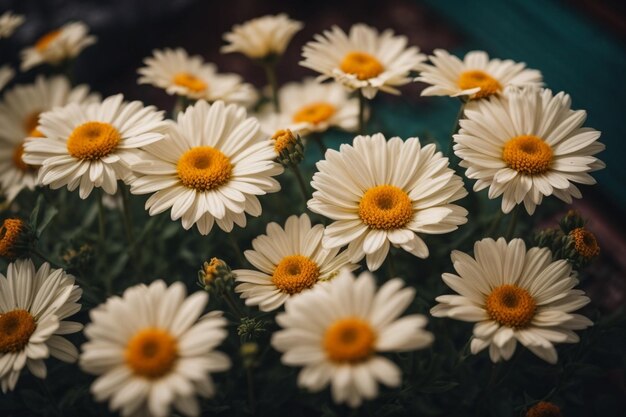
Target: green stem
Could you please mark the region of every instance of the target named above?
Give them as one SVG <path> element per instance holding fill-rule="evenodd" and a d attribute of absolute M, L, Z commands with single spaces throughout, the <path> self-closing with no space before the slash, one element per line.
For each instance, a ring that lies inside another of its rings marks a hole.
<path fill-rule="evenodd" d="M 447 154 L 451 164 L 453 159 L 457 160 L 453 151 L 454 141 L 454 135 L 458 132 L 460 125 L 460 121 L 463 116 L 466 102 L 462 101 L 460 106 L 456 117 L 454 126 L 450 135 Z"/>
<path fill-rule="evenodd" d="M 300 171 L 297 165 L 293 163 L 289 163 L 289 165 L 294 173 L 295 176 L 297 180 L 304 202 L 305 206 L 308 199 L 308 192 L 305 181 L 304 180 Z"/>
<path fill-rule="evenodd" d="M 504 216 L 503 212 L 500 209 L 497 214 L 493 219 L 486 233 L 485 232 L 485 237 L 491 237 L 498 229 L 500 225 L 501 221 Z"/>
<path fill-rule="evenodd" d="M 271 100 L 273 104 L 275 112 L 278 113 L 280 112 L 280 108 L 278 96 L 278 85 L 276 73 L 276 66 L 274 62 L 263 62 L 262 65 L 265 71 L 267 81 L 270 87 L 271 91 Z"/>
<path fill-rule="evenodd" d="M 326 145 L 324 144 L 323 139 L 321 134 L 317 133 L 313 133 L 310 137 L 317 145 L 321 153 L 321 154 L 323 158 L 325 154 L 328 149 Z"/>
<path fill-rule="evenodd" d="M 387 266 L 389 275 L 389 279 L 391 279 L 397 277 L 397 272 L 394 260 L 392 251 L 390 250 L 387 257 Z"/>
<path fill-rule="evenodd" d="M 246 261 L 240 248 L 238 243 L 234 237 L 232 233 L 226 233 L 228 239 L 231 246 L 235 253 L 235 257 L 236 257 L 240 267 L 244 267 L 246 263 Z"/>
<path fill-rule="evenodd" d="M 103 191 L 99 189 L 98 196 L 98 213 L 99 235 L 99 242 L 102 248 L 105 241 L 105 214 L 103 202 Z"/>
<path fill-rule="evenodd" d="M 511 218 L 508 226 L 507 231 L 505 236 L 507 241 L 511 239 L 513 237 L 517 223 L 519 210 L 520 205 L 516 205 L 513 210 L 511 214 Z"/>
<path fill-rule="evenodd" d="M 130 208 L 130 204 L 128 192 L 125 185 L 121 185 L 119 188 L 122 200 L 122 210 L 124 226 L 126 234 L 127 239 L 130 247 L 133 247 L 134 243 L 134 237 L 132 217 Z"/>
<path fill-rule="evenodd" d="M 48 257 L 35 248 L 31 248 L 31 253 L 32 253 L 51 265 L 52 267 L 57 268 L 63 268 L 59 263 L 52 260 Z"/>
<path fill-rule="evenodd" d="M 222 297 L 231 310 L 232 313 L 239 319 L 241 319 L 242 315 L 242 313 L 236 302 L 232 297 L 228 289 L 223 290 L 223 297 Z"/>
<path fill-rule="evenodd" d="M 252 414 L 255 414 L 256 404 L 254 387 L 254 383 L 252 370 L 251 366 L 246 369 L 247 378 L 248 392 L 248 398 L 250 409 Z"/>
<path fill-rule="evenodd" d="M 366 127 L 365 118 L 367 101 L 360 88 L 358 91 L 359 104 L 358 127 L 358 133 L 363 136 L 366 132 Z"/>

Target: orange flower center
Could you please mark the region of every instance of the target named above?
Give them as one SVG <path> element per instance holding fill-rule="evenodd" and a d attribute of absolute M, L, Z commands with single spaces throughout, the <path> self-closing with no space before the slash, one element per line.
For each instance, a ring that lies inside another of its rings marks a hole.
<path fill-rule="evenodd" d="M 490 318 L 495 321 L 504 326 L 515 328 L 524 328 L 530 324 L 535 314 L 536 306 L 536 302 L 526 289 L 513 285 L 507 284 L 494 288 L 487 298 L 485 304 L 485 308 Z"/>
<path fill-rule="evenodd" d="M 44 137 L 42 133 L 38 129 L 38 124 L 40 113 L 38 112 L 33 112 L 25 118 L 23 125 L 24 129 L 27 133 L 28 137 Z"/>
<path fill-rule="evenodd" d="M 355 51 L 353 52 L 349 52 L 343 59 L 340 65 L 340 69 L 345 73 L 354 75 L 360 80 L 365 80 L 376 77 L 384 71 L 383 65 L 373 56 L 364 52 Z"/>
<path fill-rule="evenodd" d="M 27 345 L 31 336 L 34 332 L 36 328 L 36 322 L 33 316 L 27 311 L 23 309 L 17 309 L 0 314 L 0 354 L 15 353 L 22 351 Z"/>
<path fill-rule="evenodd" d="M 272 277 L 272 283 L 281 291 L 290 295 L 298 293 L 313 286 L 318 280 L 320 273 L 318 265 L 307 257 L 300 255 L 293 255 L 285 257 L 279 262 L 274 271 Z"/>
<path fill-rule="evenodd" d="M 169 373 L 173 368 L 178 357 L 178 348 L 176 339 L 168 332 L 164 330 L 156 328 L 147 328 L 140 331 L 131 338 L 126 347 L 125 352 L 125 361 L 135 374 L 150 379 L 157 379 Z"/>
<path fill-rule="evenodd" d="M 294 123 L 303 123 L 301 122 L 316 124 L 323 122 L 327 120 L 334 114 L 336 110 L 334 106 L 328 103 L 323 102 L 319 102 L 306 105 L 301 108 L 294 114 L 293 119 Z"/>
<path fill-rule="evenodd" d="M 354 317 L 350 317 L 335 321 L 326 329 L 323 340 L 323 347 L 329 359 L 334 362 L 343 363 L 358 363 L 367 359 L 373 354 L 376 340 L 376 334 L 369 323 L 359 318 Z"/>
<path fill-rule="evenodd" d="M 391 185 L 380 185 L 368 189 L 364 194 L 359 203 L 358 214 L 365 224 L 374 229 L 379 229 L 388 230 L 402 228 L 413 219 L 413 211 L 412 202 L 407 193 L 398 187 Z"/>
<path fill-rule="evenodd" d="M 184 87 L 191 91 L 195 93 L 199 93 L 205 91 L 208 87 L 206 83 L 201 79 L 190 73 L 186 72 L 179 72 L 174 75 L 173 79 L 173 83 L 179 86 Z"/>
<path fill-rule="evenodd" d="M 280 155 L 283 152 L 296 144 L 296 138 L 292 131 L 288 129 L 282 129 L 284 130 L 279 130 L 271 137 L 274 141 L 274 148 L 276 153 Z"/>
<path fill-rule="evenodd" d="M 471 98 L 484 98 L 496 94 L 502 90 L 501 84 L 495 79 L 488 74 L 480 70 L 469 70 L 464 72 L 460 75 L 457 83 L 459 87 L 464 90 L 480 87 L 479 91 L 471 96 Z"/>
<path fill-rule="evenodd" d="M 221 151 L 209 146 L 199 146 L 191 149 L 184 153 L 179 159 L 177 163 L 177 170 L 179 178 L 183 184 L 187 187 L 202 191 L 210 190 L 218 188 L 229 180 L 231 176 L 233 167 L 228 157 L 224 155 Z"/>
<path fill-rule="evenodd" d="M 11 259 L 15 257 L 15 246 L 19 239 L 21 234 L 25 227 L 24 222 L 20 219 L 14 218 L 5 219 L 0 228 L 0 256 Z"/>
<path fill-rule="evenodd" d="M 599 255 L 600 249 L 594 234 L 584 228 L 580 227 L 573 230 L 569 233 L 574 242 L 576 252 L 584 258 L 589 259 Z"/>
<path fill-rule="evenodd" d="M 62 30 L 58 29 L 49 32 L 42 36 L 38 39 L 34 46 L 37 51 L 42 52 L 48 48 L 50 44 L 60 36 Z"/>
<path fill-rule="evenodd" d="M 108 155 L 115 150 L 121 139 L 121 135 L 117 129 L 109 123 L 95 122 L 86 122 L 74 129 L 67 140 L 67 148 L 70 155 L 78 159 L 91 160 L 99 159 Z"/>
<path fill-rule="evenodd" d="M 553 157 L 553 153 L 551 148 L 548 144 L 538 137 L 533 135 L 522 135 L 513 138 L 506 142 L 503 149 L 502 157 L 504 161 L 510 168 L 515 170 L 522 174 L 531 175 L 541 174 L 549 170 Z"/>
<path fill-rule="evenodd" d="M 559 407 L 549 402 L 541 401 L 536 404 L 527 411 L 526 417 L 562 417 L 561 411 Z"/>

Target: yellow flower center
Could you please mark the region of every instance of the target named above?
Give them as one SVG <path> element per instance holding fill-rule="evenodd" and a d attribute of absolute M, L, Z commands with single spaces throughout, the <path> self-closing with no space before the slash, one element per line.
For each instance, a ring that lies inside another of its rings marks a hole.
<path fill-rule="evenodd" d="M 115 150 L 121 139 L 121 135 L 117 129 L 109 123 L 95 122 L 86 122 L 75 128 L 70 135 L 67 141 L 67 148 L 70 155 L 76 158 L 86 160 L 94 160 L 99 159 L 108 155 Z"/>
<path fill-rule="evenodd" d="M 503 149 L 502 157 L 504 161 L 510 168 L 515 170 L 522 174 L 531 175 L 541 174 L 548 171 L 552 162 L 553 154 L 551 147 L 537 136 L 531 135 L 522 135 L 513 138 L 506 142 Z"/>
<path fill-rule="evenodd" d="M 327 120 L 334 114 L 336 110 L 334 106 L 328 103 L 323 102 L 319 102 L 306 105 L 301 108 L 294 114 L 293 119 L 294 123 L 303 123 L 301 122 L 316 124 Z"/>
<path fill-rule="evenodd" d="M 29 137 L 43 137 L 43 134 L 37 129 L 39 120 L 40 112 L 33 112 L 25 118 L 23 123 L 24 129 L 27 133 Z"/>
<path fill-rule="evenodd" d="M 600 254 L 600 249 L 594 234 L 584 228 L 580 227 L 573 230 L 569 233 L 570 236 L 573 240 L 575 245 L 575 249 L 578 254 L 584 258 L 590 259 Z"/>
<path fill-rule="evenodd" d="M 15 246 L 25 226 L 24 222 L 20 219 L 10 218 L 5 220 L 0 227 L 0 256 L 11 259 L 15 257 Z"/>
<path fill-rule="evenodd" d="M 536 404 L 527 411 L 526 417 L 562 417 L 561 411 L 559 407 L 549 402 L 541 401 Z"/>
<path fill-rule="evenodd" d="M 480 70 L 469 70 L 464 72 L 460 75 L 457 83 L 459 87 L 464 90 L 480 87 L 479 91 L 471 96 L 471 98 L 484 98 L 496 94 L 502 90 L 501 84 L 495 79 L 488 74 Z"/>
<path fill-rule="evenodd" d="M 175 74 L 172 80 L 174 84 L 179 86 L 184 87 L 191 91 L 195 93 L 199 93 L 205 91 L 208 87 L 206 83 L 201 79 L 190 73 L 184 72 L 180 72 Z"/>
<path fill-rule="evenodd" d="M 504 326 L 515 328 L 523 328 L 529 325 L 535 314 L 536 306 L 536 302 L 526 289 L 513 285 L 507 284 L 494 288 L 485 301 L 485 308 L 490 318 L 495 321 Z"/>
<path fill-rule="evenodd" d="M 323 340 L 323 347 L 329 359 L 334 362 L 345 363 L 356 363 L 361 362 L 367 359 L 373 354 L 376 339 L 376 335 L 370 324 L 360 318 L 352 317 L 336 320 L 326 329 Z"/>
<path fill-rule="evenodd" d="M 290 295 L 298 293 L 313 286 L 318 280 L 320 273 L 318 265 L 306 256 L 298 255 L 291 255 L 285 257 L 279 262 L 274 271 L 272 277 L 272 283 L 281 291 Z"/>
<path fill-rule="evenodd" d="M 374 229 L 381 229 L 386 230 L 402 228 L 411 221 L 413 214 L 412 202 L 407 193 L 398 187 L 391 185 L 381 185 L 370 188 L 366 191 L 360 201 L 358 212 L 359 216 L 365 224 Z"/>
<path fill-rule="evenodd" d="M 58 29 L 49 32 L 42 36 L 38 39 L 34 46 L 38 52 L 42 52 L 47 49 L 50 44 L 59 37 L 62 31 Z"/>
<path fill-rule="evenodd" d="M 34 332 L 36 328 L 36 323 L 34 318 L 28 311 L 21 309 L 14 310 L 0 314 L 0 354 L 15 353 L 22 351 L 27 345 L 31 336 Z"/>
<path fill-rule="evenodd" d="M 296 144 L 296 138 L 292 131 L 288 129 L 281 129 L 276 132 L 272 137 L 274 141 L 274 149 L 276 153 L 280 155 L 283 152 Z"/>
<path fill-rule="evenodd" d="M 169 373 L 172 369 L 178 357 L 178 348 L 176 339 L 168 332 L 164 330 L 156 328 L 147 328 L 140 331 L 131 338 L 126 347 L 125 352 L 125 361 L 135 374 L 150 379 L 157 379 Z"/>
<path fill-rule="evenodd" d="M 224 155 L 221 151 L 209 146 L 199 146 L 191 149 L 184 153 L 179 159 L 177 163 L 177 168 L 178 176 L 182 183 L 187 187 L 202 191 L 211 190 L 219 187 L 225 183 L 230 179 L 233 167 L 228 157 Z"/>
<path fill-rule="evenodd" d="M 353 74 L 360 80 L 365 80 L 376 77 L 384 71 L 383 65 L 373 56 L 367 53 L 358 51 L 349 52 L 343 59 L 340 65 L 340 68 L 344 73 Z"/>

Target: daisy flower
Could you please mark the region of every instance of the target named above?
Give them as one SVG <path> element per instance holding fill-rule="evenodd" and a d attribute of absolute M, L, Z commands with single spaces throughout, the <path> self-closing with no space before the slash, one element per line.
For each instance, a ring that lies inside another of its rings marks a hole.
<path fill-rule="evenodd" d="M 12 201 L 22 189 L 27 188 L 31 190 L 37 185 L 37 167 L 26 163 L 22 159 L 24 148 L 25 138 L 30 137 L 40 138 L 44 136 L 38 129 L 39 114 L 72 103 L 83 104 L 95 102 L 100 98 L 98 94 L 90 94 L 88 86 L 82 85 L 72 88 L 68 79 L 62 76 L 46 77 L 38 76 L 33 84 L 23 85 L 18 85 L 6 92 L 0 103 L 0 123 L 3 127 L 0 132 L 0 184 L 7 200 Z"/>
<path fill-rule="evenodd" d="M 446 50 L 438 49 L 429 58 L 432 65 L 423 64 L 420 69 L 420 76 L 415 79 L 431 85 L 422 91 L 421 96 L 449 96 L 454 97 L 467 96 L 471 99 L 478 99 L 500 94 L 507 86 L 525 87 L 523 86 L 539 87 L 543 85 L 541 72 L 533 69 L 526 69 L 525 63 L 517 63 L 511 60 L 490 59 L 485 51 L 472 51 L 467 53 L 462 62 L 458 57 L 451 55 Z"/>
<path fill-rule="evenodd" d="M 70 22 L 57 29 L 51 31 L 42 36 L 36 41 L 35 45 L 21 51 L 22 58 L 21 69 L 24 71 L 36 66 L 46 63 L 56 65 L 67 59 L 73 58 L 80 54 L 83 49 L 95 43 L 97 38 L 92 35 L 88 35 L 88 26 L 81 22 Z"/>
<path fill-rule="evenodd" d="M 288 129 L 300 134 L 306 134 L 312 132 L 323 132 L 332 127 L 337 127 L 344 130 L 353 131 L 357 129 L 359 106 L 357 98 L 349 98 L 348 92 L 340 85 L 333 83 L 321 84 L 312 78 L 306 78 L 301 82 L 286 83 L 279 91 L 278 96 L 280 113 L 276 114 L 271 104 L 266 105 L 260 110 L 259 119 L 264 130 L 271 135 L 279 129 Z"/>
<path fill-rule="evenodd" d="M 146 66 L 139 69 L 138 73 L 142 76 L 138 79 L 139 84 L 149 84 L 165 90 L 169 95 L 177 95 L 187 97 L 191 99 L 204 99 L 211 102 L 218 100 L 245 105 L 251 105 L 256 99 L 256 92 L 250 84 L 243 83 L 241 77 L 235 74 L 218 74 L 216 65 L 204 62 L 201 56 L 189 56 L 186 51 L 181 48 L 174 49 L 155 50 L 152 57 L 144 59 Z"/>
<path fill-rule="evenodd" d="M 13 34 L 16 29 L 24 23 L 25 19 L 22 15 L 13 14 L 12 11 L 7 11 L 0 16 L 0 39 L 9 37 Z"/>
<path fill-rule="evenodd" d="M 271 342 L 274 348 L 283 353 L 282 362 L 290 366 L 302 366 L 303 370 L 298 374 L 298 385 L 317 393 L 330 383 L 333 400 L 337 403 L 346 403 L 353 408 L 365 401 L 377 397 L 378 383 L 397 388 L 401 383 L 401 369 L 379 353 L 409 351 L 420 349 L 430 345 L 434 339 L 432 334 L 424 329 L 428 319 L 421 315 L 400 316 L 414 300 L 415 289 L 403 286 L 403 281 L 397 278 L 389 280 L 377 292 L 374 278 L 370 272 L 363 272 L 357 279 L 348 269 L 343 269 L 337 278 L 287 301 L 285 312 L 276 316 L 276 321 L 283 329 L 273 334 Z"/>
<path fill-rule="evenodd" d="M 352 145 L 342 144 L 339 151 L 327 150 L 324 160 L 317 163 L 318 172 L 314 174 L 311 184 L 315 191 L 308 203 L 309 210 L 335 220 L 324 231 L 323 245 L 327 248 L 336 248 L 348 245 L 347 251 L 352 262 L 357 262 L 365 256 L 368 268 L 372 271 L 378 269 L 385 259 L 391 244 L 401 248 L 420 258 L 427 258 L 429 253 L 427 246 L 417 233 L 436 234 L 448 233 L 467 222 L 467 210 L 451 203 L 467 195 L 462 180 L 448 166 L 448 159 L 437 152 L 434 143 L 421 147 L 419 139 L 411 138 L 404 141 L 396 136 L 387 141 L 381 133 L 370 136 L 357 136 Z"/>
<path fill-rule="evenodd" d="M 293 36 L 302 29 L 303 23 L 291 19 L 285 14 L 278 15 L 268 15 L 250 20 L 242 24 L 234 25 L 231 31 L 223 35 L 223 39 L 229 44 L 222 46 L 221 51 L 223 53 L 239 52 L 252 59 L 260 59 L 275 55 L 282 55 Z"/>
<path fill-rule="evenodd" d="M 31 259 L 9 263 L 7 276 L 0 274 L 0 380 L 1 390 L 5 393 L 14 389 L 22 369 L 26 366 L 35 377 L 46 378 L 47 370 L 44 360 L 50 356 L 66 362 L 74 362 L 78 357 L 78 351 L 69 341 L 60 335 L 75 333 L 82 329 L 81 323 L 63 320 L 78 312 L 81 307 L 78 301 L 83 292 L 74 283 L 74 277 L 59 269 L 51 269 L 50 264 L 44 263 L 37 271 Z"/>
<path fill-rule="evenodd" d="M 165 140 L 145 147 L 145 155 L 132 166 L 138 177 L 131 183 L 131 194 L 155 193 L 145 202 L 151 216 L 171 209 L 171 220 L 182 218 L 183 228 L 190 229 L 195 223 L 202 235 L 208 234 L 216 222 L 223 231 L 231 231 L 234 223 L 242 227 L 246 225 L 246 213 L 258 217 L 262 210 L 257 196 L 278 191 L 281 186 L 273 177 L 283 172 L 283 167 L 274 161 L 276 156 L 272 142 L 260 130 L 258 120 L 247 117 L 245 108 L 232 104 L 226 106 L 221 100 L 211 104 L 201 100 L 179 113 L 177 122 L 169 125 L 168 136 Z"/>
<path fill-rule="evenodd" d="M 248 270 L 242 269 L 233 271 L 239 284 L 234 291 L 241 293 L 247 305 L 258 305 L 263 312 L 277 309 L 291 297 L 315 286 L 318 282 L 331 280 L 343 266 L 354 271 L 358 266 L 350 263 L 346 253 L 339 253 L 340 248 L 324 249 L 321 244 L 325 226 L 319 224 L 312 227 L 307 213 L 300 216 L 293 215 L 288 218 L 283 229 L 276 223 L 268 223 L 267 234 L 259 236 L 252 241 L 253 250 L 247 250 L 244 254 L 246 258 L 257 270 Z"/>
<path fill-rule="evenodd" d="M 356 24 L 351 27 L 349 34 L 345 34 L 341 29 L 335 26 L 330 31 L 325 31 L 323 35 L 316 35 L 315 40 L 306 44 L 303 49 L 304 60 L 299 64 L 322 74 L 320 80 L 332 78 L 352 90 L 360 89 L 365 97 L 373 98 L 379 90 L 389 93 L 398 94 L 397 86 L 405 85 L 411 81 L 410 72 L 419 69 L 420 64 L 426 59 L 425 55 L 419 53 L 419 49 L 415 47 L 407 48 L 407 38 L 403 36 L 394 36 L 393 31 L 387 30 L 379 34 L 377 30 L 364 24 Z"/>
<path fill-rule="evenodd" d="M 46 139 L 29 138 L 24 145 L 23 161 L 28 164 L 41 166 L 38 172 L 38 182 L 56 189 L 66 185 L 71 192 L 79 187 L 79 194 L 82 199 L 86 199 L 95 187 L 102 188 L 107 194 L 114 194 L 117 190 L 117 179 L 128 181 L 131 177 L 129 167 L 136 159 L 137 149 L 162 139 L 165 126 L 162 112 L 157 112 L 154 106 L 143 107 L 140 101 L 124 102 L 122 94 L 106 98 L 103 102 L 79 105 L 75 103 L 41 114 L 39 129 Z"/>
<path fill-rule="evenodd" d="M 439 304 L 431 309 L 431 314 L 436 317 L 447 317 L 475 323 L 471 345 L 471 353 L 476 354 L 488 347 L 492 362 L 511 359 L 518 341 L 536 355 L 551 364 L 558 362 L 554 343 L 576 343 L 580 339 L 573 330 L 580 330 L 592 325 L 592 321 L 581 315 L 572 313 L 585 305 L 590 301 L 581 290 L 572 289 L 579 281 L 574 277 L 570 263 L 564 260 L 552 261 L 552 254 L 549 249 L 534 247 L 527 251 L 523 239 L 513 239 L 508 244 L 503 237 L 496 240 L 487 238 L 475 243 L 474 258 L 462 252 L 453 251 L 451 256 L 454 267 L 458 275 L 447 273 L 442 274 L 443 281 L 459 295 L 441 295 L 435 299 Z"/>
<path fill-rule="evenodd" d="M 15 75 L 15 70 L 9 65 L 4 65 L 0 67 L 0 91 L 12 80 Z"/>
<path fill-rule="evenodd" d="M 477 180 L 473 190 L 478 191 L 489 187 L 488 198 L 493 199 L 502 195 L 502 211 L 507 214 L 518 204 L 523 203 L 528 213 L 532 214 L 545 196 L 553 195 L 570 204 L 573 197 L 580 198 L 582 194 L 573 183 L 594 184 L 595 180 L 588 173 L 605 167 L 604 163 L 593 156 L 604 149 L 604 145 L 598 142 L 601 132 L 582 126 L 587 116 L 584 110 L 570 110 L 570 96 L 562 92 L 555 95 L 549 90 L 527 89 L 509 89 L 501 96 L 471 102 L 467 104 L 458 134 L 454 135 L 454 153 L 461 159 L 460 166 L 467 168 L 466 177 Z"/>
<path fill-rule="evenodd" d="M 204 292 L 197 292 L 187 298 L 184 285 L 179 282 L 167 287 L 161 279 L 147 286 L 142 284 L 126 289 L 121 297 L 115 295 L 90 312 L 91 323 L 86 326 L 84 333 L 88 340 L 82 347 L 80 366 L 84 371 L 99 376 L 90 388 L 97 401 L 108 400 L 111 411 L 120 411 L 122 416 L 139 415 L 161 417 L 170 416 L 172 406 L 181 413 L 188 416 L 200 415 L 200 406 L 195 394 L 208 398 L 213 396 L 215 389 L 210 373 L 227 370 L 230 366 L 229 358 L 224 354 L 213 349 L 226 338 L 226 320 L 219 314 L 210 314 L 200 317 L 208 301 L 208 295 Z"/>

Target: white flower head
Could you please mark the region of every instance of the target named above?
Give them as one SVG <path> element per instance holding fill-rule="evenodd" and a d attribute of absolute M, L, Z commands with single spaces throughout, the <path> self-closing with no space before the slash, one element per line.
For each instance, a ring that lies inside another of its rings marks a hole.
<path fill-rule="evenodd" d="M 213 349 L 227 337 L 226 320 L 218 314 L 210 314 L 200 317 L 208 301 L 208 295 L 204 292 L 197 292 L 187 298 L 184 285 L 179 282 L 167 287 L 163 281 L 158 280 L 147 286 L 142 284 L 126 289 L 121 297 L 115 296 L 90 312 L 91 323 L 87 325 L 84 332 L 88 340 L 82 347 L 80 366 L 84 371 L 99 376 L 91 386 L 91 391 L 98 402 L 108 400 L 111 411 L 120 410 L 121 416 L 140 415 L 163 417 L 170 415 L 172 406 L 185 416 L 196 416 L 201 413 L 197 395 L 209 398 L 214 395 L 215 388 L 210 373 L 224 371 L 230 367 L 230 359 L 224 354 Z"/>
<path fill-rule="evenodd" d="M 411 81 L 410 72 L 417 70 L 426 57 L 420 53 L 417 47 L 407 47 L 407 38 L 403 36 L 395 36 L 393 31 L 389 30 L 379 33 L 376 29 L 364 24 L 356 24 L 351 27 L 349 34 L 344 33 L 339 27 L 335 26 L 330 30 L 325 31 L 323 35 L 316 35 L 315 40 L 308 43 L 304 46 L 302 55 L 305 59 L 299 64 L 322 74 L 319 81 L 331 78 L 342 84 L 351 90 L 360 89 L 366 98 L 373 98 L 379 90 L 389 93 L 400 94 L 396 87 L 407 84 Z"/>
<path fill-rule="evenodd" d="M 15 75 L 15 71 L 11 66 L 7 64 L 0 67 L 0 91 L 2 91 L 7 84 L 12 80 Z"/>
<path fill-rule="evenodd" d="M 0 383 L 3 394 L 14 389 L 22 369 L 26 366 L 34 376 L 44 379 L 48 373 L 44 360 L 50 356 L 66 362 L 74 362 L 78 357 L 78 352 L 75 346 L 62 336 L 80 331 L 83 327 L 80 323 L 63 320 L 79 311 L 81 307 L 78 301 L 83 291 L 75 283 L 74 277 L 59 269 L 51 269 L 50 264 L 44 263 L 37 271 L 31 259 L 9 263 L 7 276 L 0 274 Z"/>
<path fill-rule="evenodd" d="M 92 35 L 88 35 L 88 29 L 87 25 L 81 22 L 70 22 L 57 29 L 47 33 L 39 38 L 34 45 L 21 51 L 22 58 L 21 69 L 24 71 L 36 66 L 46 63 L 56 65 L 67 59 L 73 58 L 79 55 L 82 50 L 96 42 L 97 38 Z"/>
<path fill-rule="evenodd" d="M 277 309 L 290 298 L 314 287 L 317 283 L 330 280 L 344 267 L 354 271 L 358 266 L 350 263 L 345 252 L 339 253 L 340 248 L 326 249 L 322 247 L 321 242 L 325 226 L 319 224 L 312 227 L 307 213 L 300 216 L 293 215 L 287 219 L 284 229 L 274 222 L 267 224 L 267 234 L 259 236 L 252 241 L 253 250 L 247 250 L 244 254 L 246 258 L 257 270 L 233 270 L 239 284 L 235 289 L 246 299 L 246 305 L 258 305 L 263 312 Z"/>
<path fill-rule="evenodd" d="M 352 145 L 342 144 L 339 151 L 327 150 L 324 160 L 317 163 L 318 172 L 314 174 L 311 184 L 315 191 L 308 203 L 309 210 L 335 220 L 324 231 L 323 245 L 329 249 L 348 245 L 347 251 L 353 263 L 365 257 L 370 270 L 377 270 L 386 258 L 391 244 L 421 258 L 428 257 L 429 251 L 425 243 L 417 233 L 432 234 L 442 234 L 456 230 L 458 226 L 467 222 L 467 209 L 451 203 L 467 195 L 462 180 L 448 165 L 448 159 L 443 157 L 433 143 L 422 147 L 418 138 L 410 138 L 404 141 L 396 136 L 387 141 L 381 133 L 370 136 L 356 136 Z"/>
<path fill-rule="evenodd" d="M 81 199 L 86 199 L 95 186 L 110 194 L 117 192 L 117 179 L 128 181 L 131 177 L 129 167 L 136 161 L 139 148 L 163 139 L 166 124 L 163 120 L 163 114 L 153 106 L 144 107 L 140 101 L 124 102 L 122 94 L 109 97 L 101 102 L 82 104 L 71 103 L 64 107 L 54 109 L 45 113 L 40 116 L 38 129 L 44 138 L 29 138 L 24 145 L 24 152 L 22 159 L 26 164 L 41 165 L 38 172 L 38 182 L 56 189 L 67 185 L 70 192 L 78 188 Z"/>
<path fill-rule="evenodd" d="M 231 31 L 223 35 L 223 39 L 228 43 L 221 48 L 221 53 L 239 52 L 252 59 L 260 59 L 275 55 L 282 55 L 294 35 L 303 28 L 303 23 L 291 19 L 285 14 L 268 15 L 250 20 L 242 24 L 234 25 Z"/>
<path fill-rule="evenodd" d="M 431 309 L 431 314 L 436 317 L 447 317 L 469 322 L 475 322 L 471 344 L 471 353 L 476 354 L 489 346 L 489 356 L 493 362 L 510 359 L 514 353 L 518 341 L 541 359 L 554 364 L 558 361 L 554 343 L 575 343 L 580 340 L 574 330 L 580 330 L 592 325 L 592 321 L 581 315 L 572 313 L 590 302 L 582 290 L 573 289 L 578 282 L 573 273 L 571 265 L 565 260 L 552 261 L 550 249 L 534 247 L 527 251 L 523 239 L 514 239 L 507 243 L 503 237 L 496 240 L 486 238 L 474 244 L 474 258 L 460 251 L 453 251 L 451 257 L 457 274 L 444 273 L 442 277 L 445 283 L 458 294 L 438 296 L 436 300 L 439 304 Z"/>
<path fill-rule="evenodd" d="M 233 104 L 225 105 L 221 100 L 211 104 L 201 100 L 183 112 L 179 113 L 177 122 L 169 125 L 166 139 L 144 148 L 146 152 L 132 167 L 138 177 L 131 183 L 131 194 L 155 193 L 145 202 L 151 216 L 171 209 L 171 220 L 182 218 L 183 228 L 190 229 L 195 223 L 201 234 L 208 235 L 215 222 L 222 230 L 230 232 L 235 224 L 243 228 L 246 224 L 246 214 L 260 216 L 262 209 L 257 196 L 278 191 L 281 185 L 273 177 L 283 172 L 282 166 L 275 162 L 276 155 L 272 141 L 261 132 L 257 119 L 247 117 L 245 108 Z"/>
<path fill-rule="evenodd" d="M 478 191 L 489 187 L 488 197 L 492 200 L 502 195 L 502 211 L 507 214 L 518 204 L 523 203 L 528 213 L 533 214 L 537 205 L 541 204 L 543 197 L 553 195 L 570 204 L 573 197 L 580 198 L 582 193 L 573 183 L 590 184 L 596 183 L 589 173 L 604 168 L 605 164 L 594 156 L 606 147 L 598 141 L 601 132 L 583 126 L 587 115 L 584 110 L 572 111 L 570 96 L 562 92 L 555 95 L 550 91 L 531 88 L 519 89 L 509 88 L 503 95 L 470 102 L 465 109 L 465 115 L 460 121 L 460 130 L 454 137 L 454 152 L 461 159 L 460 166 L 467 168 L 466 177 L 477 180 L 473 190 Z"/>
<path fill-rule="evenodd" d="M 139 84 L 149 84 L 163 89 L 170 95 L 177 95 L 195 99 L 204 99 L 210 102 L 218 100 L 240 104 L 246 106 L 251 105 L 257 98 L 256 92 L 250 84 L 244 83 L 239 75 L 233 74 L 219 74 L 215 65 L 210 63 L 205 63 L 201 55 L 189 56 L 185 50 L 181 48 L 173 49 L 155 50 L 152 56 L 143 60 L 146 66 L 139 69 L 138 73 L 142 76 L 138 79 Z"/>
<path fill-rule="evenodd" d="M 543 85 L 541 73 L 537 70 L 527 69 L 525 63 L 517 63 L 511 60 L 490 59 L 487 53 L 483 51 L 472 51 L 467 53 L 462 62 L 458 57 L 451 55 L 445 50 L 437 49 L 429 59 L 432 64 L 423 64 L 420 69 L 420 76 L 415 79 L 431 85 L 422 91 L 421 96 L 449 96 L 453 97 L 468 96 L 472 99 L 479 99 L 502 93 L 506 87 L 512 86 L 519 87 L 539 87 Z"/>
<path fill-rule="evenodd" d="M 314 78 L 306 78 L 301 82 L 293 82 L 285 84 L 280 88 L 278 96 L 280 113 L 276 114 L 271 104 L 267 104 L 260 110 L 259 117 L 263 130 L 269 135 L 273 135 L 279 129 L 289 129 L 293 132 L 303 135 L 313 132 L 324 132 L 333 126 L 348 131 L 357 130 L 359 106 L 357 98 L 350 98 L 348 92 L 341 85 L 334 83 L 319 84 Z"/>
<path fill-rule="evenodd" d="M 424 329 L 427 322 L 426 316 L 416 314 L 399 317 L 414 300 L 415 292 L 413 288 L 403 286 L 403 281 L 397 278 L 389 280 L 377 292 L 374 278 L 370 272 L 364 272 L 357 278 L 346 268 L 336 278 L 287 301 L 285 312 L 276 316 L 276 321 L 283 329 L 272 335 L 272 346 L 283 353 L 282 362 L 287 365 L 303 367 L 298 376 L 298 385 L 314 392 L 320 391 L 330 384 L 333 400 L 337 403 L 346 403 L 353 408 L 378 395 L 378 383 L 397 388 L 401 383 L 401 372 L 398 366 L 378 353 L 410 351 L 426 347 L 433 342 L 433 335 Z"/>
<path fill-rule="evenodd" d="M 3 192 L 8 201 L 12 201 L 19 192 L 25 188 L 32 190 L 37 184 L 37 166 L 29 165 L 22 160 L 25 140 L 29 137 L 42 138 L 43 134 L 38 128 L 40 114 L 58 107 L 62 107 L 70 103 L 85 104 L 99 101 L 99 94 L 90 93 L 87 85 L 80 85 L 72 88 L 68 79 L 63 76 L 56 76 L 50 77 L 38 76 L 33 84 L 18 85 L 5 93 L 0 103 L 0 124 L 3 128 L 0 132 L 0 183 Z"/>
<path fill-rule="evenodd" d="M 0 39 L 9 37 L 13 34 L 16 29 L 24 23 L 25 19 L 23 15 L 12 14 L 12 11 L 5 11 L 0 17 Z"/>

